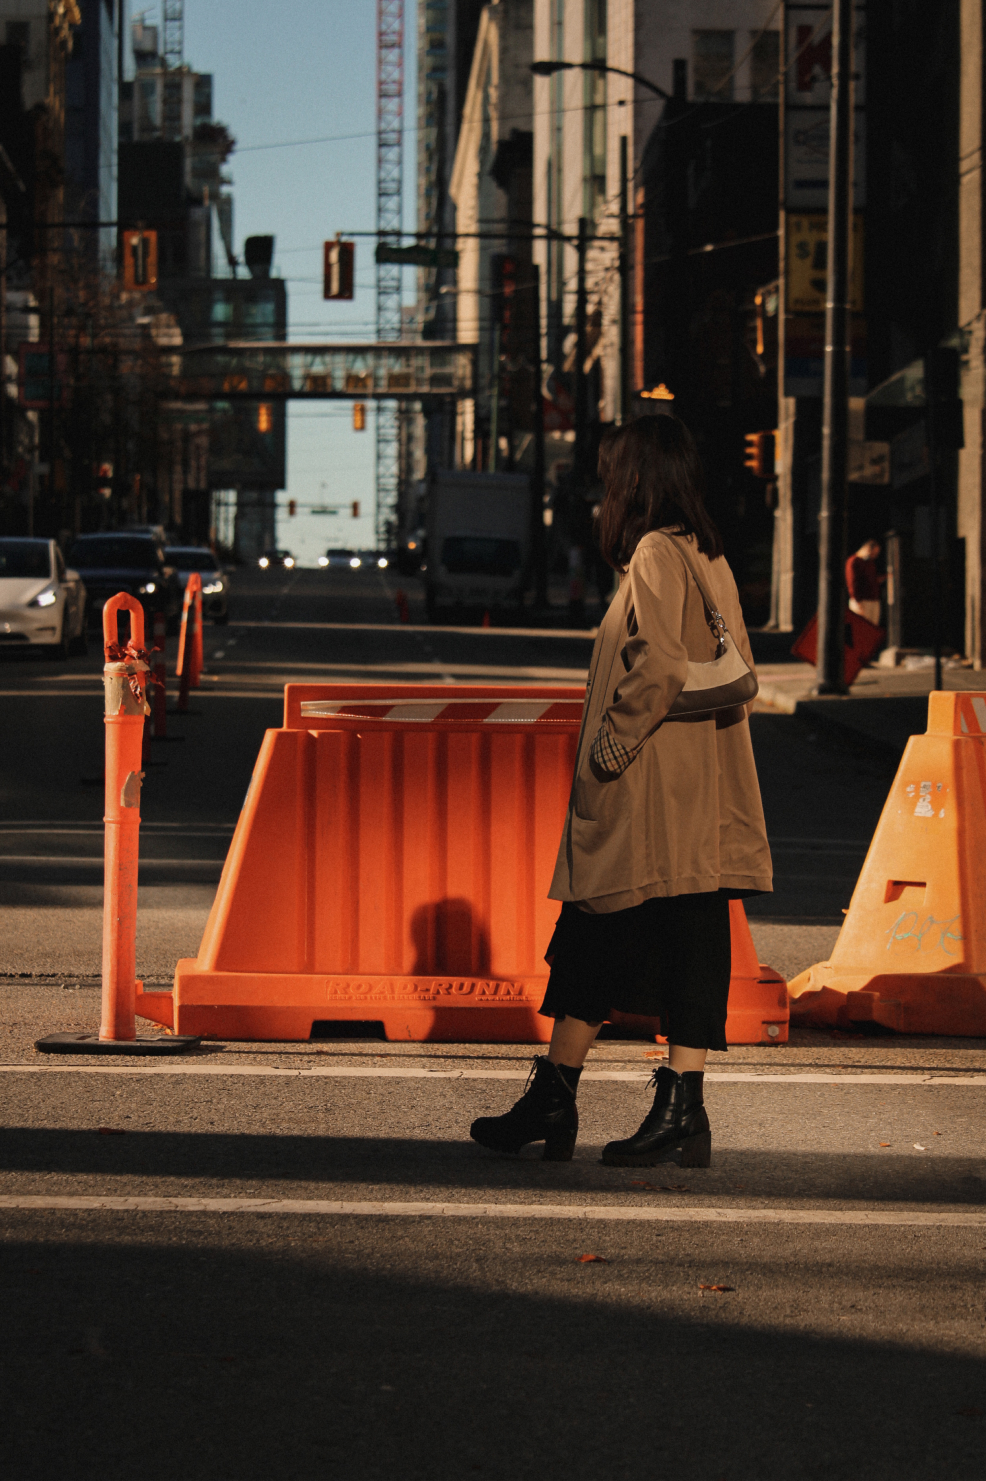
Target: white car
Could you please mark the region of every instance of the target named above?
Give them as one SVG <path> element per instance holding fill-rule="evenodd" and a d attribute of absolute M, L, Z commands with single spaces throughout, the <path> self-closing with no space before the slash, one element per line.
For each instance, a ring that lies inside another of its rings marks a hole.
<path fill-rule="evenodd" d="M 39 645 L 58 650 L 62 656 L 85 650 L 85 587 L 78 572 L 67 568 L 55 540 L 4 536 L 0 540 L 0 645 L 16 646 Z"/>

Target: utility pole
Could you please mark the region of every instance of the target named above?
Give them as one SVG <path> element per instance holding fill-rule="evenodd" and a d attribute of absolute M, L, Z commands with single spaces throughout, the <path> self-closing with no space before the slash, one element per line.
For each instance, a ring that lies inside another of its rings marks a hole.
<path fill-rule="evenodd" d="M 819 572 L 816 683 L 817 694 L 847 693 L 844 664 L 845 632 L 845 587 L 848 424 L 850 230 L 852 218 L 852 0 L 833 0 L 827 282 L 823 393 L 822 474 L 819 525 Z"/>
<path fill-rule="evenodd" d="M 588 390 L 585 368 L 587 353 L 587 301 L 586 262 L 590 222 L 583 216 L 578 223 L 577 255 L 576 336 L 574 388 L 575 440 L 574 458 L 576 487 L 580 494 L 587 482 L 586 472 L 588 417 Z"/>
<path fill-rule="evenodd" d="M 629 373 L 629 215 L 627 192 L 628 158 L 628 141 L 626 135 L 621 135 L 619 141 L 619 272 L 620 294 L 619 319 L 619 361 L 620 379 L 619 420 L 622 426 L 628 419 L 630 402 Z"/>

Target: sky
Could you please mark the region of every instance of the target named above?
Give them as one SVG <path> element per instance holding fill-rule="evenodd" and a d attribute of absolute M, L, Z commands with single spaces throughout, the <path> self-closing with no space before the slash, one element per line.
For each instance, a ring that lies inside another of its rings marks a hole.
<path fill-rule="evenodd" d="M 246 235 L 275 235 L 274 271 L 287 282 L 289 337 L 294 340 L 374 340 L 375 332 L 373 242 L 356 239 L 356 296 L 351 304 L 322 301 L 322 242 L 340 232 L 375 229 L 375 64 L 376 0 L 185 0 L 184 57 L 193 70 L 213 73 L 213 116 L 227 124 L 238 144 L 226 168 L 233 177 L 234 227 L 238 256 Z M 374 546 L 374 427 L 371 406 L 364 433 L 353 432 L 351 402 L 288 403 L 287 488 L 279 497 L 277 546 L 291 550 L 302 564 L 312 565 L 328 546 Z M 406 0 L 404 220 L 413 229 L 415 205 L 415 107 L 414 36 L 416 4 Z M 340 516 L 287 515 L 287 500 L 340 507 Z M 147 23 L 159 21 L 158 6 L 145 7 Z M 412 274 L 405 268 L 405 293 L 413 292 Z M 349 513 L 353 499 L 360 502 L 360 519 Z"/>

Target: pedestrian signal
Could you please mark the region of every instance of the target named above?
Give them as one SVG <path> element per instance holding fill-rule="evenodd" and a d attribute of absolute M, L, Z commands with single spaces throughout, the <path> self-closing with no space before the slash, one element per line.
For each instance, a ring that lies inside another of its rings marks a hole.
<path fill-rule="evenodd" d="M 126 290 L 149 291 L 157 287 L 157 231 L 126 231 L 122 233 L 123 253 L 123 285 Z"/>
<path fill-rule="evenodd" d="M 352 300 L 354 296 L 354 269 L 355 243 L 337 239 L 324 243 L 323 298 L 327 300 Z"/>
<path fill-rule="evenodd" d="M 360 512 L 360 503 L 358 500 L 354 500 L 351 505 L 352 511 L 352 516 L 354 519 L 359 518 Z"/>
<path fill-rule="evenodd" d="M 775 472 L 774 465 L 775 433 L 771 431 L 763 431 L 744 434 L 745 448 L 744 465 L 756 477 L 767 480 L 772 479 Z"/>
<path fill-rule="evenodd" d="M 272 431 L 273 427 L 273 409 L 270 403 L 259 403 L 257 410 L 257 430 L 261 433 L 268 433 Z"/>
<path fill-rule="evenodd" d="M 288 500 L 288 513 L 289 517 L 293 517 L 296 515 L 297 507 L 296 501 L 293 499 Z"/>
<path fill-rule="evenodd" d="M 365 430 L 366 420 L 366 408 L 364 403 L 360 402 L 354 402 L 353 407 L 353 431 L 361 431 Z"/>

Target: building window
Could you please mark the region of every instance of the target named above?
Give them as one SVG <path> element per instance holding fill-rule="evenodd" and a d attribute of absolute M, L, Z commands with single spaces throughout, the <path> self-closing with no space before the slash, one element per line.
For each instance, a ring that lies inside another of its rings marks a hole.
<path fill-rule="evenodd" d="M 777 30 L 751 34 L 752 48 L 750 56 L 750 74 L 751 100 L 755 102 L 777 101 L 779 94 L 780 53 L 780 35 Z"/>
<path fill-rule="evenodd" d="M 606 74 L 599 72 L 585 72 L 584 77 L 584 116 L 583 215 L 590 220 L 598 221 L 602 213 L 606 191 Z M 585 0 L 584 60 L 605 63 L 607 52 L 607 0 Z"/>
<path fill-rule="evenodd" d="M 693 40 L 693 89 L 695 99 L 709 98 L 718 101 L 729 101 L 733 99 L 734 31 L 697 30 L 692 32 Z"/>

